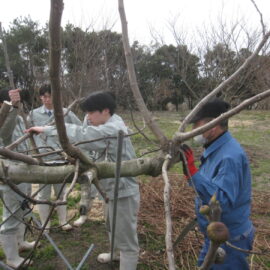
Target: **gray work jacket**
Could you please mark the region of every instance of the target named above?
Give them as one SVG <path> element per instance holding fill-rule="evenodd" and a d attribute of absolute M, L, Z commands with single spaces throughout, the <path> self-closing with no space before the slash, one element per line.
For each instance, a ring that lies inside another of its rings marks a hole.
<path fill-rule="evenodd" d="M 12 108 L 9 113 L 3 125 L 0 130 L 0 147 L 6 146 L 10 144 L 16 140 L 24 135 L 25 126 L 22 117 L 17 115 L 18 111 L 18 109 L 14 108 Z M 22 152 L 29 150 L 29 146 L 27 140 L 18 145 L 13 151 Z M 18 185 L 21 191 L 25 192 L 29 184 L 23 183 L 22 183 Z M 7 191 L 11 190 L 8 186 L 1 184 L 0 185 L 0 190 L 4 190 Z"/>
<path fill-rule="evenodd" d="M 108 121 L 104 124 L 97 126 L 88 125 L 80 126 L 72 124 L 66 124 L 67 132 L 68 137 L 72 140 L 77 142 L 81 141 L 98 139 L 99 138 L 103 138 L 103 140 L 96 141 L 89 143 L 83 145 L 84 150 L 93 151 L 98 155 L 98 161 L 106 160 L 110 162 L 115 162 L 117 153 L 117 139 L 116 139 L 119 130 L 123 130 L 125 134 L 128 134 L 128 130 L 121 117 L 115 114 L 110 117 Z M 134 177 L 121 177 L 119 184 L 119 198 L 131 196 L 139 193 L 139 187 L 138 183 Z M 134 150 L 131 142 L 129 137 L 125 137 L 123 143 L 122 160 L 128 160 L 136 158 Z M 113 177 L 109 179 L 102 179 L 100 183 L 103 189 L 111 201 L 113 198 L 115 180 Z M 55 127 L 46 127 L 44 133 L 45 135 L 50 136 L 57 136 L 57 132 Z M 107 138 L 114 136 L 115 138 Z"/>
<path fill-rule="evenodd" d="M 54 122 L 54 113 L 50 117 L 47 113 L 44 105 L 42 106 L 37 108 L 33 110 L 29 113 L 29 117 L 28 121 L 30 122 L 31 126 L 44 126 Z M 44 134 L 41 134 L 34 137 L 36 143 L 40 153 L 61 149 L 61 146 L 59 141 L 57 138 L 49 137 Z M 65 117 L 64 118 L 64 122 L 74 124 L 78 125 L 83 124 L 81 122 L 73 112 L 69 111 Z M 59 158 L 59 156 L 55 155 L 51 155 L 47 157 L 43 157 L 44 160 L 53 160 Z M 67 110 L 65 107 L 63 110 L 64 114 Z"/>
<path fill-rule="evenodd" d="M 24 135 L 25 126 L 22 117 L 17 115 L 18 113 L 18 109 L 14 108 L 12 108 L 9 113 L 5 122 L 1 128 L 0 131 L 0 146 L 6 146 L 10 144 L 16 140 Z M 21 152 L 28 150 L 29 150 L 28 143 L 24 141 L 15 149 L 16 151 Z"/>

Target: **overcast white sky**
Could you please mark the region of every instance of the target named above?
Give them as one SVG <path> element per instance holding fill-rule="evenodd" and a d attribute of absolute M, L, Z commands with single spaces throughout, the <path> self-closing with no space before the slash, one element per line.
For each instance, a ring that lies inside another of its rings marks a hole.
<path fill-rule="evenodd" d="M 153 0 L 124 0 L 126 14 L 128 22 L 129 36 L 131 41 L 137 40 L 142 44 L 149 44 L 151 39 L 150 28 L 155 29 L 160 35 L 164 37 L 166 43 L 173 42 L 172 34 L 167 25 L 178 17 L 178 22 L 179 28 L 186 32 L 191 31 L 206 24 L 210 21 L 215 22 L 217 18 L 223 14 L 223 18 L 232 21 L 238 18 L 243 18 L 254 27 L 260 27 L 260 18 L 250 0 Z M 63 13 L 62 26 L 69 22 L 81 27 L 93 25 L 95 30 L 100 30 L 106 23 L 108 27 L 114 25 L 114 30 L 120 33 L 121 29 L 118 11 L 118 0 L 64 0 L 65 7 Z M 10 22 L 15 18 L 21 16 L 29 16 L 34 20 L 39 21 L 42 26 L 49 19 L 50 5 L 50 0 L 9 0 L 7 1 L 1 1 L 0 20 L 4 28 L 7 29 Z M 265 23 L 270 22 L 270 0 L 255 0 L 263 15 Z"/>

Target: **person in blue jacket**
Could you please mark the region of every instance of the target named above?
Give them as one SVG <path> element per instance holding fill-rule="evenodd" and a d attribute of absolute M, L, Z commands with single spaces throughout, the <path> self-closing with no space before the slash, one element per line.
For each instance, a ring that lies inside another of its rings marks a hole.
<path fill-rule="evenodd" d="M 207 236 L 206 229 L 209 222 L 199 211 L 200 206 L 208 204 L 211 198 L 215 193 L 222 209 L 221 220 L 228 228 L 230 235 L 229 242 L 235 246 L 247 250 L 251 250 L 254 237 L 254 228 L 250 219 L 251 205 L 251 173 L 248 159 L 246 154 L 235 138 L 234 139 L 228 130 L 228 120 L 224 120 L 204 133 L 194 137 L 195 142 L 199 143 L 204 146 L 204 151 L 200 159 L 201 163 L 198 170 L 195 166 L 193 152 L 186 144 L 183 148 L 189 170 L 193 183 L 198 195 L 195 200 L 195 207 L 198 223 L 201 231 L 204 235 L 205 240 L 198 260 L 198 266 L 202 264 L 209 247 L 210 241 Z M 230 107 L 228 103 L 220 99 L 216 98 L 206 103 L 190 121 L 193 125 L 193 129 L 197 128 L 216 118 L 227 111 Z M 247 258 L 248 254 L 229 247 L 225 243 L 221 246 L 226 252 L 226 256 L 223 264 L 213 264 L 210 270 L 230 270 L 234 269 L 241 270 L 248 270 L 249 266 Z M 184 169 L 184 173 L 188 179 L 188 173 Z"/>

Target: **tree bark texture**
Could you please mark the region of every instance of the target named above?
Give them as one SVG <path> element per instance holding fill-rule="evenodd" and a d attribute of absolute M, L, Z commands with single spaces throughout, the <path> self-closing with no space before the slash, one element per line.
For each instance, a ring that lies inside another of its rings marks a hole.
<path fill-rule="evenodd" d="M 75 171 L 75 166 L 71 165 L 53 166 L 47 166 L 29 165 L 6 159 L 0 159 L 0 163 L 4 162 L 5 166 L 9 166 L 9 177 L 11 181 L 16 184 L 21 183 L 28 183 L 51 184 L 62 183 L 63 179 L 72 172 Z M 152 158 L 142 158 L 138 159 L 123 161 L 121 165 L 121 177 L 145 175 L 156 176 L 161 174 L 162 166 L 164 159 Z M 115 174 L 115 163 L 109 162 L 102 162 L 100 163 L 96 163 L 97 177 L 99 179 L 109 178 L 113 178 Z M 4 177 L 4 173 L 0 166 L 0 179 Z M 71 182 L 73 180 L 69 178 L 67 182 Z"/>
<path fill-rule="evenodd" d="M 49 47 L 50 53 L 49 57 L 50 63 L 50 71 L 49 71 L 51 83 L 54 109 L 55 122 L 59 137 L 60 144 L 65 152 L 70 156 L 74 158 L 79 158 L 83 162 L 88 164 L 92 162 L 77 148 L 71 145 L 68 138 L 65 125 L 64 118 L 62 98 L 61 92 L 60 77 L 61 53 L 61 19 L 64 5 L 62 0 L 51 0 L 51 8 L 49 26 Z"/>
<path fill-rule="evenodd" d="M 172 224 L 170 206 L 170 184 L 167 172 L 168 170 L 168 166 L 170 161 L 170 157 L 171 156 L 167 155 L 162 168 L 162 175 L 165 183 L 164 188 L 164 205 L 165 211 L 166 231 L 165 241 L 166 245 L 166 249 L 168 260 L 169 266 L 169 270 L 175 270 L 175 262 L 173 249 L 172 238 Z"/>
<path fill-rule="evenodd" d="M 7 102 L 4 102 L 1 107 L 0 112 L 0 128 L 2 127 L 7 117 L 11 107 L 12 107 L 11 103 Z"/>
<path fill-rule="evenodd" d="M 131 89 L 132 91 L 138 107 L 144 118 L 148 126 L 164 148 L 167 146 L 168 140 L 161 129 L 153 119 L 145 104 L 138 86 L 135 70 L 134 65 L 131 49 L 129 43 L 127 23 L 126 17 L 125 13 L 123 0 L 118 0 L 119 7 L 118 7 L 121 20 L 122 30 L 122 37 L 125 55 L 128 72 Z"/>

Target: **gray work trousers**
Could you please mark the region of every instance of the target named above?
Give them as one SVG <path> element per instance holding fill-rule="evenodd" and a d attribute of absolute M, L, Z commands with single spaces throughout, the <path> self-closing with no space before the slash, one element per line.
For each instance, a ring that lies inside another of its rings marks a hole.
<path fill-rule="evenodd" d="M 139 193 L 132 196 L 121 198 L 118 199 L 117 206 L 116 227 L 115 232 L 114 249 L 121 251 L 119 252 L 135 253 L 139 254 L 139 247 L 137 233 L 137 220 L 139 208 L 140 200 L 140 195 Z M 110 238 L 111 238 L 112 225 L 113 217 L 113 200 L 109 200 L 109 201 L 105 206 L 105 215 L 106 223 Z"/>
<path fill-rule="evenodd" d="M 3 216 L 2 221 L 5 221 L 8 217 L 9 219 L 1 226 L 0 231 L 1 234 L 11 234 L 16 233 L 21 223 L 21 221 L 29 211 L 29 209 L 24 209 L 20 208 L 21 204 L 24 200 L 24 198 L 19 195 L 15 192 L 9 187 L 5 185 L 1 185 L 1 196 L 2 196 L 6 206 L 7 207 L 3 206 Z M 31 191 L 31 184 L 26 183 L 22 183 L 17 185 L 17 186 L 20 190 L 21 191 L 27 195 L 30 195 Z M 16 213 L 14 215 L 10 214 L 12 213 Z"/>
<path fill-rule="evenodd" d="M 52 187 L 53 187 L 55 195 L 55 196 L 59 196 L 58 195 L 61 189 L 62 184 L 47 184 L 38 194 L 38 200 L 49 200 L 51 199 L 51 195 Z M 59 200 L 62 200 L 65 192 L 66 186 L 66 184 L 63 189 L 59 198 Z M 40 183 L 39 188 L 41 188 L 45 185 L 41 184 Z"/>

